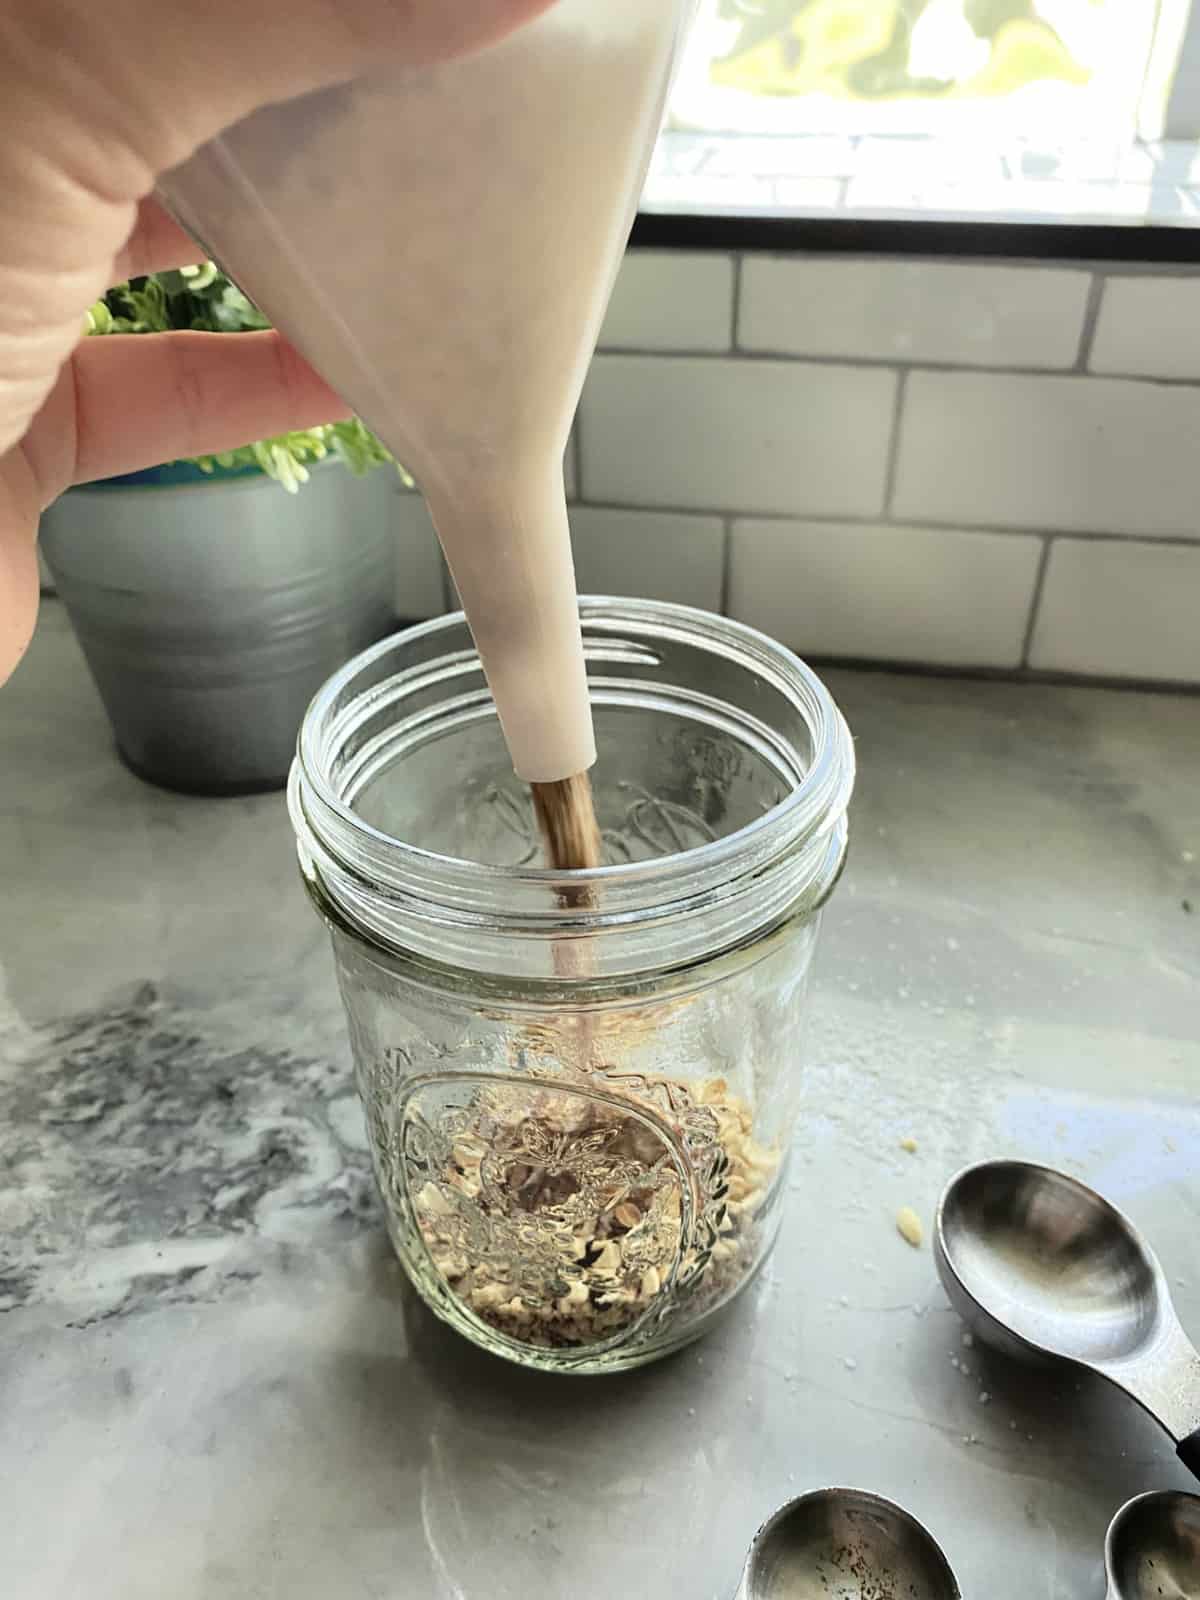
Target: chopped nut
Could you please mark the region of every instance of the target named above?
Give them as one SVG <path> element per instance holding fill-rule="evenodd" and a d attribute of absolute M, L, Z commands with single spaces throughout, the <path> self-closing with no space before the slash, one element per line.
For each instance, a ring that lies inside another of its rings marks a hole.
<path fill-rule="evenodd" d="M 501 1334 L 546 1348 L 581 1347 L 612 1338 L 637 1321 L 673 1276 L 673 1293 L 687 1298 L 689 1316 L 720 1302 L 737 1289 L 762 1250 L 760 1215 L 779 1170 L 779 1152 L 754 1141 L 751 1109 L 718 1077 L 698 1083 L 613 1071 L 605 1100 L 540 1083 L 486 1085 L 467 1102 L 447 1107 L 442 1170 L 414 1191 L 414 1211 L 433 1264 L 466 1308 Z M 675 1135 L 696 1153 L 704 1173 L 706 1226 L 692 1248 L 681 1251 L 685 1197 L 659 1133 L 640 1112 L 639 1101 L 645 1099 L 658 1117 L 667 1113 Z M 628 1111 L 610 1096 L 628 1097 Z"/>
<path fill-rule="evenodd" d="M 896 1218 L 896 1227 L 902 1238 L 913 1248 L 920 1248 L 923 1241 L 923 1226 L 920 1218 L 913 1208 L 904 1205 L 898 1212 Z"/>
<path fill-rule="evenodd" d="M 598 1303 L 602 1306 L 627 1305 L 632 1303 L 636 1298 L 635 1292 L 627 1288 L 619 1288 L 606 1291 L 598 1296 Z"/>
<path fill-rule="evenodd" d="M 567 1293 L 558 1300 L 557 1307 L 564 1314 L 588 1303 L 589 1297 L 589 1291 L 585 1283 L 581 1280 L 572 1284 Z"/>
<path fill-rule="evenodd" d="M 604 1244 L 592 1265 L 597 1272 L 610 1274 L 616 1272 L 620 1267 L 622 1258 L 620 1244 L 614 1239 L 609 1239 Z"/>
<path fill-rule="evenodd" d="M 436 1216 L 447 1216 L 452 1210 L 452 1206 L 438 1186 L 432 1182 L 427 1182 L 418 1193 L 417 1202 L 420 1209 Z"/>
<path fill-rule="evenodd" d="M 476 1289 L 471 1293 L 470 1300 L 473 1307 L 479 1311 L 498 1308 L 505 1302 L 507 1290 L 499 1284 L 491 1283 Z"/>

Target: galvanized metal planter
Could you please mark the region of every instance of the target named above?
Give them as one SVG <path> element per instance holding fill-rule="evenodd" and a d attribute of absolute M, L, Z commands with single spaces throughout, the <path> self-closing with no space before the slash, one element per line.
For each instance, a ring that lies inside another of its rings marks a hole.
<path fill-rule="evenodd" d="M 255 471 L 205 477 L 196 470 L 176 467 L 73 489 L 43 515 L 40 546 L 107 708 L 121 758 L 137 774 L 163 787 L 198 794 L 244 794 L 284 785 L 300 723 L 312 694 L 337 665 L 389 631 L 394 621 L 395 480 L 385 469 L 360 480 L 328 462 L 296 496 Z"/>

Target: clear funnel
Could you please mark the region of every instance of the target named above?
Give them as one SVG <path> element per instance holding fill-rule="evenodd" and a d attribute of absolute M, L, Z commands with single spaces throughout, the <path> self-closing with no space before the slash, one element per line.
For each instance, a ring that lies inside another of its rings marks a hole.
<path fill-rule="evenodd" d="M 162 194 L 176 215 L 416 476 L 424 491 L 480 651 L 516 769 L 527 782 L 551 782 L 585 770 L 595 760 L 562 481 L 562 459 L 575 409 L 638 197 L 691 0 L 558 0 L 547 13 L 497 46 L 437 68 L 388 70 L 259 111 L 206 145 L 162 181 Z"/>

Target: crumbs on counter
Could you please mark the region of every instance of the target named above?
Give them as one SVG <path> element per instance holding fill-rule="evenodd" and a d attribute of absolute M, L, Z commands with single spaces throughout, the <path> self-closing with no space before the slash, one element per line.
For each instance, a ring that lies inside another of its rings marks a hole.
<path fill-rule="evenodd" d="M 924 1235 L 923 1225 L 920 1218 L 914 1209 L 908 1206 L 902 1206 L 898 1212 L 895 1219 L 897 1231 L 908 1244 L 916 1249 L 921 1247 Z"/>

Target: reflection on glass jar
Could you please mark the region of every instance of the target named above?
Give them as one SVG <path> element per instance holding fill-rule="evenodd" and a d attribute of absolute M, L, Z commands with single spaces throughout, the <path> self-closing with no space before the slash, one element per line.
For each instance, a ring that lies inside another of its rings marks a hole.
<path fill-rule="evenodd" d="M 527 1364 L 569 1371 L 605 1371 L 649 1360 L 697 1336 L 761 1265 L 777 1231 L 798 1094 L 806 987 L 821 911 L 843 863 L 854 754 L 846 726 L 819 679 L 780 646 L 727 620 L 659 603 L 601 600 L 581 604 L 600 759 L 592 775 L 607 864 L 593 873 L 554 874 L 542 868 L 528 794 L 512 774 L 490 698 L 461 616 L 413 629 L 359 656 L 324 687 L 307 716 L 288 795 L 306 882 L 331 931 L 375 1167 L 395 1248 L 420 1292 L 440 1316 L 481 1345 Z"/>

